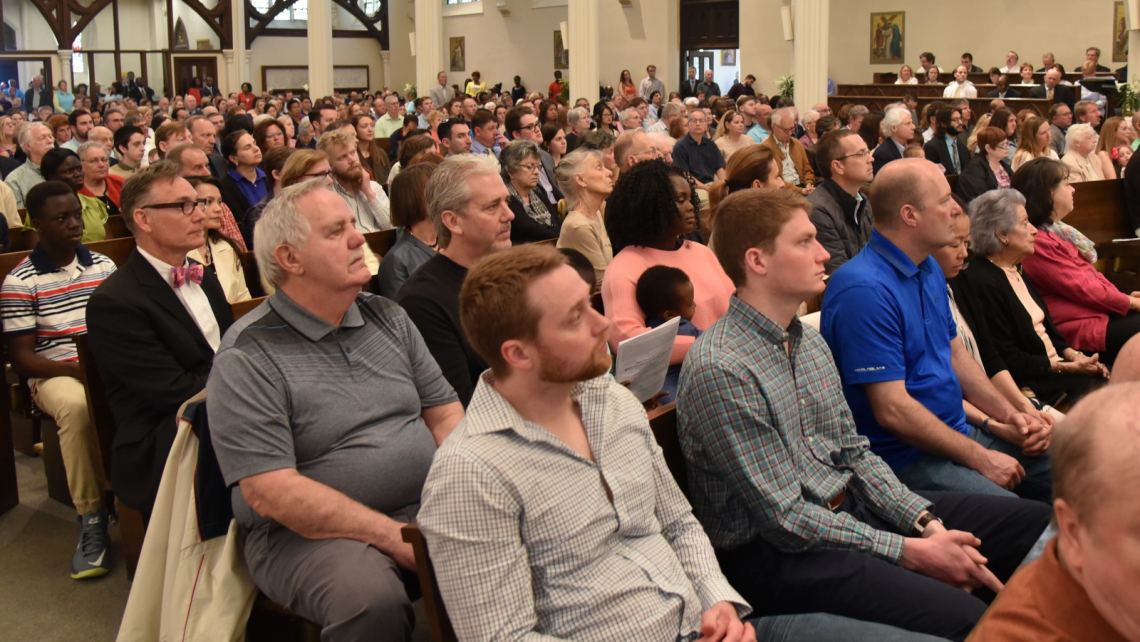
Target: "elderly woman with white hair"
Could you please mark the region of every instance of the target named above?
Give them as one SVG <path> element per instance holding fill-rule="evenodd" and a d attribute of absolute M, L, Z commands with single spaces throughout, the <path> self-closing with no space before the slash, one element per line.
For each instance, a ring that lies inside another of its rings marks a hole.
<path fill-rule="evenodd" d="M 805 112 L 800 119 L 800 123 L 806 132 L 799 138 L 805 149 L 811 148 L 819 139 L 816 128 L 816 124 L 822 116 L 818 111 L 812 109 Z"/>
<path fill-rule="evenodd" d="M 510 196 L 508 204 L 515 216 L 511 226 L 511 245 L 516 245 L 559 238 L 561 223 L 555 206 L 546 199 L 545 190 L 537 189 L 541 167 L 540 149 L 535 142 L 527 140 L 515 140 L 502 148 L 499 158 L 502 168 L 502 174 Z"/>
<path fill-rule="evenodd" d="M 961 285 L 972 291 L 986 311 L 985 316 L 992 344 L 1019 388 L 1030 388 L 1042 403 L 1055 404 L 1061 400 L 1074 401 L 1108 378 L 1108 371 L 1097 355 L 1087 356 L 1070 346 L 1055 325 L 1045 301 L 1031 281 L 1023 276 L 1020 263 L 1035 253 L 1035 241 L 1038 231 L 1030 221 L 1026 208 L 1026 198 L 1016 189 L 991 190 L 974 199 L 969 208 L 971 242 L 975 256 L 960 277 Z"/>
<path fill-rule="evenodd" d="M 1065 135 L 1066 147 L 1066 153 L 1061 159 L 1071 170 L 1069 178 L 1070 183 L 1101 180 L 1105 179 L 1099 158 L 1093 154 L 1097 144 L 1098 136 L 1092 126 L 1086 123 L 1081 123 L 1070 126 Z"/>
<path fill-rule="evenodd" d="M 589 117 L 589 113 L 585 108 L 576 107 L 568 111 L 566 115 L 569 126 L 569 130 L 565 131 L 567 146 L 567 152 L 573 151 L 577 146 L 578 137 L 590 129 L 591 122 Z"/>
<path fill-rule="evenodd" d="M 602 218 L 602 209 L 606 199 L 613 191 L 613 172 L 606 167 L 605 156 L 601 151 L 581 148 L 566 155 L 556 170 L 557 182 L 567 201 L 567 214 L 562 222 L 557 247 L 574 249 L 586 256 L 594 267 L 597 285 L 600 289 L 606 269 L 613 260 L 613 249 Z"/>

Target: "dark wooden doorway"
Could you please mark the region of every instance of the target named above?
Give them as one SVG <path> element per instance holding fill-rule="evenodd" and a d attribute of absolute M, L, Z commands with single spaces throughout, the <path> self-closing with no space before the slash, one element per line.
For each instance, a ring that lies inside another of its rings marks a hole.
<path fill-rule="evenodd" d="M 687 78 L 687 69 L 691 66 L 698 68 L 698 78 L 703 79 L 704 70 L 713 68 L 713 53 L 697 50 L 738 49 L 740 39 L 739 0 L 680 0 L 680 45 L 682 69 L 679 78 Z"/>
<path fill-rule="evenodd" d="M 685 73 L 684 77 L 687 78 L 688 68 L 692 67 L 697 69 L 696 78 L 703 82 L 705 70 L 713 69 L 715 52 L 707 51 L 683 51 Z"/>
<path fill-rule="evenodd" d="M 204 79 L 209 76 L 215 79 L 215 87 L 218 79 L 217 58 L 213 56 L 178 56 L 173 59 L 175 78 L 175 85 L 178 95 L 185 95 L 194 78 Z"/>

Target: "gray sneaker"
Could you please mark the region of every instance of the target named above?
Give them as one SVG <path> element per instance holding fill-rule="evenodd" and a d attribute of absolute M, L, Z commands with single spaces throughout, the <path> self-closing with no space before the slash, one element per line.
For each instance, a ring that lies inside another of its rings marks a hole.
<path fill-rule="evenodd" d="M 77 518 L 81 527 L 78 545 L 71 563 L 71 578 L 78 579 L 101 576 L 109 572 L 108 550 L 110 541 L 107 528 L 108 516 L 108 511 L 104 508 L 98 511 L 87 513 Z"/>

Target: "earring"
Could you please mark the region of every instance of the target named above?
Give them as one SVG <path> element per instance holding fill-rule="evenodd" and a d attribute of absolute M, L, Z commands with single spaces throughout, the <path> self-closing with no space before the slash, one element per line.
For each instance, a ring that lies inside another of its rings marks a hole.
<path fill-rule="evenodd" d="M 1008 240 L 1006 239 L 1004 239 L 1000 242 L 1002 242 L 1003 246 L 1007 246 L 1008 244 Z"/>

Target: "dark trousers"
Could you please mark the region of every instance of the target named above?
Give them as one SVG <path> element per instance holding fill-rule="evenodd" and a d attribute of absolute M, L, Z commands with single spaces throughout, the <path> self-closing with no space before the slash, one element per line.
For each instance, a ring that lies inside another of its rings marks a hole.
<path fill-rule="evenodd" d="M 752 616 L 820 612 L 880 623 L 953 640 L 964 640 L 983 614 L 994 593 L 987 590 L 976 591 L 973 595 L 864 552 L 844 550 L 785 553 L 760 540 L 731 551 L 718 552 L 719 563 L 728 580 L 755 609 Z M 979 552 L 989 560 L 988 568 L 1003 582 L 1007 581 L 1047 527 L 1052 514 L 1051 507 L 1040 502 L 989 495 L 929 491 L 917 493 L 935 503 L 934 512 L 949 529 L 970 532 L 982 541 Z M 849 495 L 840 510 L 877 529 L 894 532 L 899 530 L 872 513 L 867 505 Z"/>
<path fill-rule="evenodd" d="M 1117 356 L 1127 341 L 1140 332 L 1140 313 L 1130 313 L 1120 317 L 1110 317 L 1106 328 L 1106 349 L 1101 355 L 1101 361 L 1110 366 L 1114 363 Z"/>

